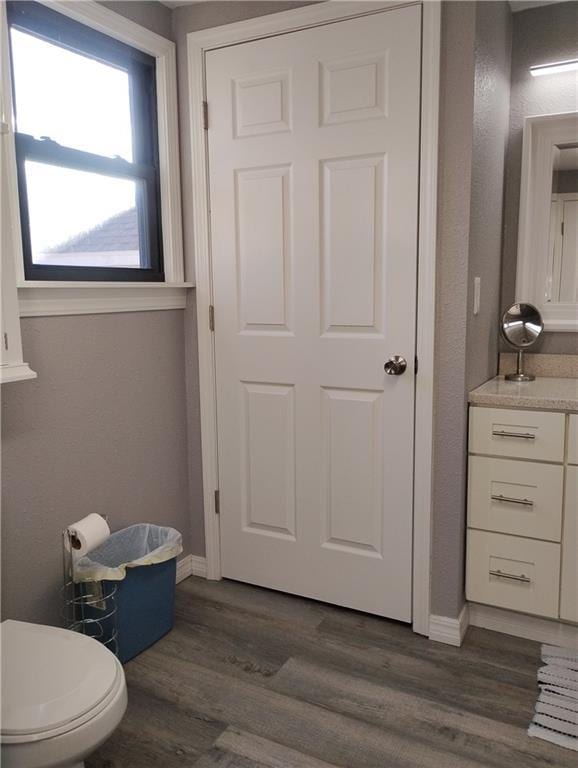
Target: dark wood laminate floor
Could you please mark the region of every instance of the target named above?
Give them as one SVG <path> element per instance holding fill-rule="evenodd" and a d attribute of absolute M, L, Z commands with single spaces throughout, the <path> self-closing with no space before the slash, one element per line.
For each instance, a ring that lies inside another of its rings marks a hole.
<path fill-rule="evenodd" d="M 396 768 L 578 768 L 577 754 L 525 735 L 535 702 L 539 644 L 473 628 L 460 650 L 414 635 L 406 625 L 230 581 L 212 582 L 190 577 L 177 588 L 175 630 L 125 667 L 129 691 L 129 706 L 124 721 L 109 741 L 87 761 L 87 768 Z"/>

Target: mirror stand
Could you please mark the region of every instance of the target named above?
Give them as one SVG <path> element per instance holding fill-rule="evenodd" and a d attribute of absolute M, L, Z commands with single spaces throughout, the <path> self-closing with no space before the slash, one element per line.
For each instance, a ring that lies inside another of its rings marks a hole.
<path fill-rule="evenodd" d="M 524 363 L 523 359 L 524 351 L 523 349 L 518 349 L 517 354 L 517 369 L 515 373 L 506 374 L 505 378 L 507 381 L 526 382 L 535 380 L 535 375 L 524 373 Z"/>

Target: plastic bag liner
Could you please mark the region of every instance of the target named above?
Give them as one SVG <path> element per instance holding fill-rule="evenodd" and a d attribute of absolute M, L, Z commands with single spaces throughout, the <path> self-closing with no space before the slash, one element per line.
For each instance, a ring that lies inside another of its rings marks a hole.
<path fill-rule="evenodd" d="M 169 527 L 163 527 L 151 524 L 137 524 L 111 534 L 105 542 L 85 556 L 76 561 L 74 577 L 75 582 L 108 580 L 116 581 L 125 580 L 127 568 L 151 565 L 172 559 L 182 552 L 182 535 L 176 530 Z"/>

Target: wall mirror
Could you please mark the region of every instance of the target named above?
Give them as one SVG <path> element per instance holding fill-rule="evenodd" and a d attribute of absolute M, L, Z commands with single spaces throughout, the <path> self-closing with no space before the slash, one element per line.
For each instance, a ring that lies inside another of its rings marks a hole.
<path fill-rule="evenodd" d="M 524 126 L 516 288 L 516 301 L 530 301 L 541 311 L 545 331 L 578 331 L 578 113 L 574 112 L 526 118 Z"/>

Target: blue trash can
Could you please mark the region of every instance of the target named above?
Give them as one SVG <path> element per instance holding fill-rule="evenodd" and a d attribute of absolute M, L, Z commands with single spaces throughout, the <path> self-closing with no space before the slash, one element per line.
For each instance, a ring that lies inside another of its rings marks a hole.
<path fill-rule="evenodd" d="M 95 637 L 110 646 L 111 634 L 116 631 L 118 657 L 123 664 L 156 642 L 173 628 L 177 556 L 182 550 L 182 537 L 175 529 L 148 524 L 140 524 L 113 533 L 103 544 L 76 562 L 74 575 L 77 593 L 81 595 L 94 592 L 94 582 L 100 582 L 102 595 L 112 595 L 101 601 L 91 599 L 84 610 L 85 617 L 94 619 Z M 99 622 L 99 617 L 113 613 L 114 618 Z"/>

